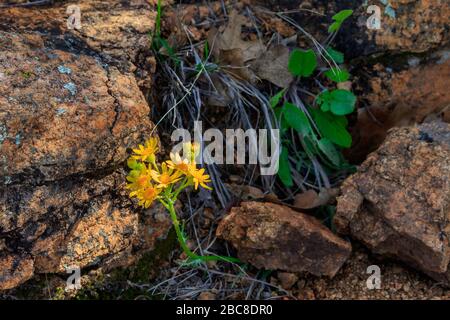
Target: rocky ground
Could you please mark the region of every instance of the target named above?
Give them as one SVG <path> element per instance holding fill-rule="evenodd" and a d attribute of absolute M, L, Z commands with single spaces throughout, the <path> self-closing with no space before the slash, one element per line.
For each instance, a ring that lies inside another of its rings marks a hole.
<path fill-rule="evenodd" d="M 138 209 L 127 196 L 125 188 L 125 161 L 132 147 L 141 142 L 152 132 L 160 78 L 149 34 L 154 26 L 156 14 L 154 1 L 77 1 L 83 15 L 83 28 L 68 30 L 66 9 L 71 1 L 6 1 L 0 9 L 0 297 L 5 299 L 28 298 L 61 299 L 153 299 L 157 298 L 220 299 L 450 299 L 450 225 L 450 94 L 446 86 L 450 75 L 448 15 L 450 9 L 446 1 L 376 1 L 384 10 L 383 29 L 376 31 L 365 28 L 365 1 L 230 1 L 166 6 L 163 24 L 169 43 L 188 44 L 188 39 L 179 32 L 187 29 L 194 40 L 205 39 L 217 23 L 224 42 L 224 9 L 243 13 L 250 4 L 263 22 L 261 32 L 268 37 L 275 33 L 284 38 L 295 36 L 299 47 L 308 42 L 293 26 L 256 8 L 275 10 L 301 9 L 292 16 L 319 39 L 329 23 L 327 17 L 344 8 L 354 8 L 355 14 L 336 39 L 338 49 L 344 52 L 353 77 L 351 88 L 358 97 L 358 110 L 350 120 L 354 144 L 344 155 L 359 167 L 327 200 L 338 208 L 328 228 L 297 202 L 284 204 L 273 194 L 268 195 L 256 187 L 242 186 L 238 176 L 228 175 L 226 182 L 232 193 L 239 189 L 234 203 L 225 209 L 209 194 L 189 195 L 179 207 L 180 215 L 193 226 L 189 231 L 205 241 L 208 249 L 231 252 L 247 263 L 244 268 L 211 264 L 194 269 L 182 264 L 166 214 L 158 205 L 146 210 Z M 81 266 L 83 288 L 77 292 L 64 292 L 66 269 L 72 265 Z M 367 289 L 367 267 L 378 265 L 381 271 L 381 289 Z M 246 47 L 255 40 L 249 37 L 238 41 L 239 47 Z M 251 70 L 266 80 L 259 64 L 253 64 Z M 199 245 L 191 241 L 192 250 Z"/>
<path fill-rule="evenodd" d="M 450 299 L 450 290 L 412 269 L 397 262 L 383 260 L 371 255 L 366 249 L 354 244 L 352 255 L 333 279 L 327 279 L 311 277 L 306 277 L 297 281 L 296 286 L 299 289 L 295 292 L 298 299 L 380 299 L 392 299 L 396 300 L 411 299 L 419 299 L 446 300 Z M 371 275 L 367 273 L 367 268 L 372 265 L 376 265 L 380 267 L 381 273 L 381 288 L 371 290 L 367 288 L 367 279 Z"/>

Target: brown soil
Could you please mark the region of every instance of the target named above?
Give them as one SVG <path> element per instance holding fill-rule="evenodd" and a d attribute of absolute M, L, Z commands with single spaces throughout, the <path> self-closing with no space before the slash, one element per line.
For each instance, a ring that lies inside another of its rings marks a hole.
<path fill-rule="evenodd" d="M 293 293 L 298 299 L 392 299 L 396 300 L 405 299 L 419 299 L 450 300 L 450 289 L 442 287 L 437 283 L 426 276 L 401 264 L 392 261 L 380 260 L 376 257 L 369 255 L 368 251 L 361 246 L 353 243 L 353 252 L 350 258 L 343 267 L 333 279 L 318 278 L 309 276 L 302 278 L 297 282 L 296 287 Z M 366 282 L 370 275 L 366 273 L 367 267 L 371 265 L 378 265 L 381 270 L 381 289 L 368 290 Z"/>

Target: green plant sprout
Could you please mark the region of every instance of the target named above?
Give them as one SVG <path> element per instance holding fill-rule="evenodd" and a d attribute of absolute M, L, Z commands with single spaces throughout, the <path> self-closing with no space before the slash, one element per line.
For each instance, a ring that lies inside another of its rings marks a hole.
<path fill-rule="evenodd" d="M 324 89 L 315 96 L 313 105 L 305 105 L 300 101 L 289 101 L 286 87 L 270 98 L 270 104 L 278 121 L 282 136 L 282 147 L 280 155 L 278 176 L 284 185 L 289 188 L 294 185 L 290 164 L 290 157 L 298 158 L 297 166 L 303 161 L 319 156 L 328 167 L 336 169 L 341 169 L 349 167 L 338 148 L 350 148 L 352 141 L 351 135 L 347 130 L 348 121 L 345 117 L 354 111 L 357 97 L 350 91 L 339 87 L 335 89 Z M 306 50 L 294 49 L 290 55 L 288 63 L 288 70 L 299 80 L 311 77 L 316 71 L 318 64 L 316 53 L 312 49 Z M 326 58 L 331 59 L 334 65 L 322 73 L 329 80 L 337 84 L 348 81 L 351 73 L 339 66 L 344 62 L 344 54 L 328 46 L 323 52 Z M 329 32 L 337 32 L 345 20 L 352 14 L 353 10 L 344 10 L 333 16 L 334 23 L 329 28 Z M 299 135 L 303 151 L 295 150 L 292 156 L 289 151 L 297 148 L 289 148 L 293 143 L 291 129 Z"/>

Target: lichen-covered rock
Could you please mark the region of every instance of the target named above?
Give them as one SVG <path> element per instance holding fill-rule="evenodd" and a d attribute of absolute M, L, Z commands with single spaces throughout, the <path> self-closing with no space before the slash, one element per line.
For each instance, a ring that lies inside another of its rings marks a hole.
<path fill-rule="evenodd" d="M 342 26 L 337 37 L 338 47 L 345 52 L 347 58 L 356 58 L 373 54 L 388 53 L 395 54 L 399 53 L 426 52 L 447 45 L 450 39 L 450 32 L 448 28 L 448 17 L 450 13 L 450 8 L 447 0 L 410 0 L 388 1 L 375 0 L 371 1 L 361 0 L 352 1 L 340 0 L 316 0 L 304 1 L 279 0 L 268 2 L 273 5 L 275 10 L 304 9 L 295 14 L 290 15 L 294 20 L 300 22 L 301 27 L 316 26 L 307 30 L 315 34 L 320 27 L 324 33 L 332 21 L 331 17 L 340 10 L 353 9 L 353 14 Z M 367 12 L 368 8 L 375 5 L 380 9 L 380 29 L 371 29 L 367 27 L 367 21 L 375 12 Z M 268 1 L 255 0 L 255 2 L 266 5 Z M 312 10 L 320 14 L 313 14 L 307 10 Z"/>
<path fill-rule="evenodd" d="M 170 220 L 162 208 L 157 206 L 148 210 L 137 210 L 127 196 L 123 171 L 119 170 L 102 178 L 81 178 L 74 181 L 61 181 L 39 186 L 12 186 L 2 191 L 0 201 L 0 235 L 3 242 L 1 254 L 10 260 L 14 258 L 20 265 L 26 262 L 27 270 L 28 279 L 34 273 L 65 272 L 66 267 L 74 265 L 81 267 L 102 265 L 108 268 L 121 265 L 128 265 L 137 259 L 143 251 L 152 249 L 158 239 L 164 239 L 171 225 Z M 7 288 L 9 283 L 3 284 L 0 278 L 0 288 Z M 23 272 L 19 272 L 22 281 L 26 278 Z"/>
<path fill-rule="evenodd" d="M 0 73 L 4 74 L 0 86 L 0 127 L 3 133 L 0 143 L 0 180 L 4 183 L 29 183 L 55 180 L 71 174 L 82 174 L 96 171 L 122 163 L 127 155 L 126 149 L 132 146 L 152 129 L 152 125 L 148 118 L 149 108 L 132 74 L 121 74 L 116 67 L 106 67 L 93 57 L 66 51 L 49 49 L 40 35 L 0 32 L 0 40 L 2 48 L 0 55 Z"/>
<path fill-rule="evenodd" d="M 349 256 L 351 252 L 351 245 L 334 234 L 314 218 L 281 205 L 271 203 L 251 202 L 243 202 L 240 207 L 232 208 L 231 213 L 222 220 L 217 229 L 217 236 L 228 241 L 237 249 L 239 258 L 259 268 L 284 270 L 290 272 L 301 272 L 306 271 L 318 276 L 334 276 Z"/>
<path fill-rule="evenodd" d="M 134 0 L 130 1 L 110 0 L 82 0 L 74 2 L 58 1 L 46 6 L 14 7 L 3 9 L 0 18 L 0 30 L 8 31 L 12 30 L 29 32 L 34 31 L 41 33 L 48 41 L 47 45 L 69 47 L 74 49 L 94 52 L 102 57 L 103 62 L 116 65 L 124 72 L 136 74 L 138 85 L 145 90 L 149 90 L 152 83 L 150 71 L 154 69 L 156 63 L 149 50 L 151 41 L 150 32 L 153 28 L 156 16 L 156 10 L 154 10 L 154 1 L 148 0 Z M 69 10 L 69 6 L 75 6 L 79 9 L 80 15 L 81 28 L 68 27 L 68 19 L 77 11 Z"/>
<path fill-rule="evenodd" d="M 0 290 L 13 288 L 32 277 L 33 273 L 33 261 L 31 258 L 12 254 L 10 255 L 0 255 Z"/>
<path fill-rule="evenodd" d="M 433 122 L 414 127 L 392 129 L 386 140 L 377 151 L 369 155 L 368 159 L 362 164 L 357 173 L 348 178 L 342 186 L 342 195 L 338 198 L 337 211 L 333 221 L 339 231 L 361 241 L 376 253 L 397 258 L 448 284 L 450 279 L 448 269 L 450 258 L 450 247 L 449 243 L 450 227 L 450 125 L 442 122 Z"/>
<path fill-rule="evenodd" d="M 393 51 L 412 52 L 424 52 L 442 45 L 448 43 L 450 36 L 448 25 L 448 17 L 450 14 L 450 8 L 446 0 L 401 0 L 397 1 L 388 1 L 388 4 L 383 4 L 381 0 L 377 3 L 382 10 L 381 30 L 369 30 L 366 26 L 367 17 L 369 14 L 363 15 L 365 18 L 358 18 L 358 24 L 366 28 L 366 34 L 374 39 L 377 46 Z M 362 8 L 367 11 L 367 4 Z M 372 1 L 369 5 L 373 5 Z"/>
<path fill-rule="evenodd" d="M 442 46 L 448 44 L 450 37 L 448 26 L 448 17 L 450 14 L 450 8 L 446 0 L 437 0 L 433 1 L 425 0 L 376 1 L 361 1 L 354 1 L 354 13 L 350 24 L 344 25 L 341 40 L 342 44 L 347 43 L 351 43 L 353 48 L 349 51 L 352 56 L 365 55 L 386 51 L 394 53 L 407 52 L 425 52 Z M 367 26 L 367 20 L 374 14 L 374 10 L 368 14 L 367 10 L 370 5 L 377 5 L 380 9 L 380 29 L 369 29 Z M 337 1 L 335 2 L 343 8 L 344 4 Z"/>
<path fill-rule="evenodd" d="M 121 168 L 129 154 L 129 149 L 149 136 L 154 127 L 149 118 L 150 109 L 135 77 L 135 72 L 143 75 L 140 60 L 149 56 L 150 42 L 147 33 L 151 28 L 153 12 L 148 2 L 135 0 L 128 3 L 121 1 L 82 1 L 78 3 L 82 11 L 82 29 L 67 30 L 66 2 L 58 2 L 55 6 L 5 9 L 0 17 L 0 290 L 15 287 L 38 273 L 60 273 L 70 266 L 111 268 L 130 264 L 138 259 L 143 252 L 151 250 L 158 239 L 164 239 L 171 225 L 169 219 L 159 207 L 148 210 L 138 210 L 129 199 L 124 188 L 126 172 Z"/>

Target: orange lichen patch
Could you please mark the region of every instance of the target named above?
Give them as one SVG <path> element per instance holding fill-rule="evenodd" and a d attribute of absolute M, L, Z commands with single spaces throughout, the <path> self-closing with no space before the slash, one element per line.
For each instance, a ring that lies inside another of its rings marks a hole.
<path fill-rule="evenodd" d="M 0 257 L 0 290 L 4 290 L 13 288 L 25 281 L 31 278 L 33 274 L 33 261 L 29 258 L 25 258 L 15 255 L 8 255 L 10 256 Z"/>
<path fill-rule="evenodd" d="M 313 217 L 293 210 L 286 206 L 271 203 L 249 201 L 241 203 L 240 207 L 233 207 L 230 213 L 220 222 L 216 233 L 218 237 L 228 241 L 237 249 L 239 258 L 259 268 L 286 270 L 290 272 L 298 272 L 307 271 L 318 276 L 325 275 L 333 277 L 350 255 L 351 251 L 350 243 L 338 237 Z"/>
<path fill-rule="evenodd" d="M 123 162 L 127 156 L 126 149 L 141 138 L 141 132 L 151 130 L 152 125 L 148 118 L 149 108 L 132 75 L 121 74 L 116 67 L 103 68 L 94 58 L 81 54 L 77 56 L 63 50 L 46 50 L 42 42 L 37 41 L 34 46 L 29 43 L 29 36 L 2 32 L 2 41 L 7 42 L 0 54 L 0 72 L 4 73 L 4 68 L 10 71 L 0 83 L 0 97 L 10 97 L 2 102 L 5 112 L 0 113 L 0 123 L 4 123 L 8 135 L 0 146 L 4 162 L 8 163 L 7 170 L 0 169 L 0 175 L 19 175 L 38 167 L 45 180 L 58 179 L 70 174 L 89 172 Z M 20 72 L 25 63 L 37 76 L 24 79 Z M 59 71 L 61 67 L 71 69 L 70 76 Z M 73 92 L 64 87 L 69 83 L 69 87 Z"/>
<path fill-rule="evenodd" d="M 125 215 L 118 209 L 112 208 L 110 203 L 105 202 L 99 207 L 81 219 L 70 234 L 66 243 L 66 249 L 68 253 L 61 261 L 60 266 L 67 265 L 71 262 L 75 262 L 83 266 L 89 264 L 97 258 L 106 255 L 112 255 L 128 247 L 132 244 L 132 238 L 124 237 L 126 232 L 132 233 L 137 233 L 138 229 L 138 215 Z"/>
<path fill-rule="evenodd" d="M 101 264 L 105 261 L 114 261 L 114 265 L 127 265 L 139 258 L 139 254 L 128 256 L 134 246 L 151 249 L 157 240 L 167 234 L 170 223 L 166 216 L 156 218 L 152 214 L 159 212 L 157 206 L 140 220 L 138 212 L 126 206 L 126 194 L 122 186 L 115 186 L 114 182 L 115 178 L 123 180 L 123 176 L 115 175 L 99 181 L 87 181 L 84 185 L 72 187 L 69 192 L 52 196 L 55 200 L 51 202 L 55 208 L 54 219 L 60 219 L 74 216 L 77 207 L 84 203 L 86 207 L 86 211 L 71 228 L 67 229 L 63 226 L 52 230 L 50 236 L 41 236 L 49 226 L 45 223 L 34 229 L 34 234 L 30 236 L 30 241 L 34 238 L 30 256 L 34 261 L 35 273 L 60 272 L 65 272 L 65 268 L 70 265 L 77 265 L 81 267 L 93 264 Z M 48 194 L 54 192 L 53 188 L 41 187 L 29 198 L 28 209 L 28 220 L 32 219 L 37 210 L 41 210 L 50 205 Z M 113 201 L 108 193 L 102 195 L 103 191 L 113 188 L 123 196 Z M 81 200 L 84 193 L 89 193 L 91 198 L 86 201 Z M 116 206 L 117 201 L 124 201 L 120 206 Z M 44 202 L 39 199 L 46 199 Z"/>
<path fill-rule="evenodd" d="M 390 1 L 392 8 L 395 13 L 395 17 L 391 17 L 385 13 L 383 16 L 381 29 L 368 31 L 374 34 L 377 45 L 384 47 L 391 50 L 398 50 L 414 52 L 422 52 L 434 47 L 448 40 L 448 34 L 447 27 L 450 14 L 450 8 L 446 0 L 404 0 L 400 1 Z"/>

